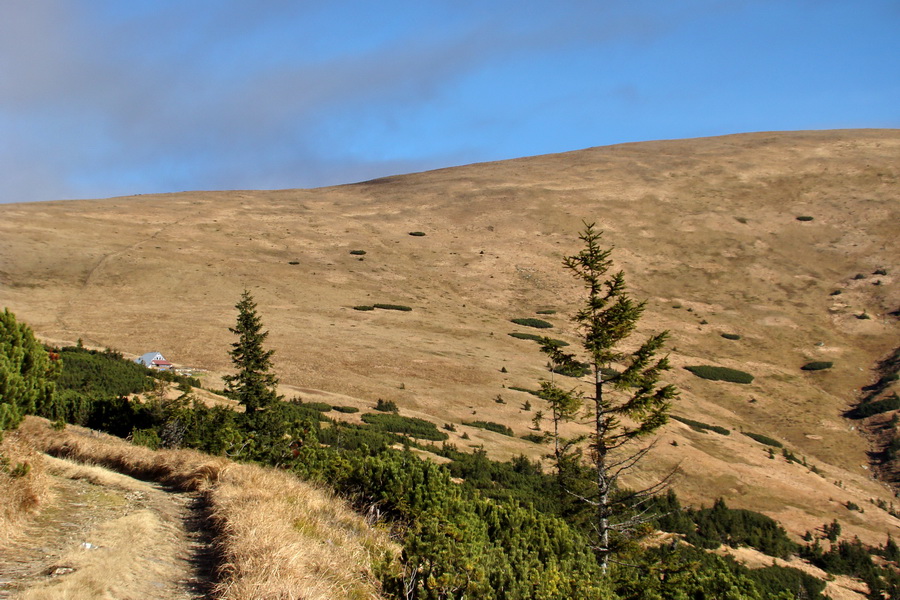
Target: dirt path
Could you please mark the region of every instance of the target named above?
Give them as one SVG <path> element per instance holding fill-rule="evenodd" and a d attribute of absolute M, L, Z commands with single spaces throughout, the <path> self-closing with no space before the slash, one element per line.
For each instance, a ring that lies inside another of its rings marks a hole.
<path fill-rule="evenodd" d="M 100 467 L 83 465 L 46 456 L 54 482 L 54 498 L 20 537 L 6 547 L 0 547 L 0 598 L 36 600 L 65 598 L 69 600 L 94 599 L 136 600 L 143 599 L 176 600 L 204 598 L 208 596 L 214 564 L 208 537 L 202 526 L 204 519 L 203 507 L 198 495 L 175 492 L 157 484 L 140 481 Z"/>

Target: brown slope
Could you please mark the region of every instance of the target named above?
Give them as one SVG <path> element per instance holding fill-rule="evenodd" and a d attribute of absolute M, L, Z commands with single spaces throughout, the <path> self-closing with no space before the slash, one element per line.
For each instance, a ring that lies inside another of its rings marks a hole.
<path fill-rule="evenodd" d="M 837 515 L 877 534 L 898 524 L 872 506 L 864 515 L 846 513 L 839 502 L 889 497 L 865 470 L 867 442 L 840 416 L 861 386 L 871 383 L 871 366 L 897 344 L 898 322 L 885 314 L 900 305 L 897 280 L 900 130 L 861 130 L 750 134 L 704 139 L 630 144 L 393 177 L 360 184 L 312 190 L 198 192 L 85 201 L 0 206 L 0 302 L 49 339 L 75 339 L 136 354 L 157 349 L 173 361 L 220 371 L 228 369 L 227 352 L 239 291 L 249 287 L 259 304 L 283 384 L 346 395 L 338 402 L 367 407 L 378 397 L 395 400 L 405 413 L 441 422 L 478 418 L 506 423 L 525 434 L 531 415 L 520 408 L 528 396 L 502 386 L 535 387 L 543 362 L 532 343 L 510 338 L 512 317 L 533 316 L 537 308 L 556 308 L 554 336 L 572 339 L 564 314 L 578 301 L 579 289 L 560 269 L 560 257 L 576 250 L 582 219 L 598 221 L 637 296 L 649 299 L 643 331 L 672 330 L 675 365 L 714 364 L 744 369 L 757 377 L 750 387 L 700 380 L 679 369 L 672 377 L 685 391 L 676 412 L 701 421 L 776 437 L 824 468 L 826 480 L 765 456 L 762 446 L 741 435 L 698 434 L 677 423 L 663 437 L 680 445 L 660 447 L 653 471 L 683 459 L 682 492 L 694 500 L 722 493 L 732 502 L 792 518 L 799 532 Z M 541 453 L 535 445 L 469 429 L 473 442 L 485 442 L 501 457 L 520 452 Z M 353 311 L 351 306 L 378 302 L 410 305 L 414 311 Z M 834 360 L 834 369 L 810 374 L 798 369 L 809 360 Z M 722 339 L 721 332 L 740 333 L 740 341 Z M 348 251 L 367 250 L 363 260 Z M 870 275 L 884 267 L 888 276 Z M 501 393 L 507 404 L 492 402 Z"/>

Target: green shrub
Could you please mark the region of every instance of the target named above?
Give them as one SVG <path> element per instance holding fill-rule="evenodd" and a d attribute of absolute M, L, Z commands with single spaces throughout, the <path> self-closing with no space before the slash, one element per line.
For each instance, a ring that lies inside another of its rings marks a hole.
<path fill-rule="evenodd" d="M 354 310 L 363 311 L 371 311 L 375 309 L 375 306 L 371 305 L 359 305 L 353 307 Z"/>
<path fill-rule="evenodd" d="M 553 346 L 558 348 L 568 346 L 567 342 L 560 340 L 529 333 L 513 332 L 508 334 L 510 336 L 518 339 L 522 339 L 534 341 L 540 343 L 546 340 Z"/>
<path fill-rule="evenodd" d="M 513 430 L 507 426 L 498 423 L 487 421 L 482 421 L 477 421 L 465 422 L 462 424 L 487 430 L 507 436 L 511 437 L 515 436 Z"/>
<path fill-rule="evenodd" d="M 723 381 L 744 384 L 749 384 L 753 381 L 754 377 L 748 373 L 739 370 L 723 367 L 703 365 L 697 366 L 686 366 L 684 368 L 700 378 L 716 381 Z"/>
<path fill-rule="evenodd" d="M 517 386 L 509 386 L 507 389 L 523 392 L 537 396 L 539 395 L 539 391 Z"/>
<path fill-rule="evenodd" d="M 702 432 L 709 431 L 713 431 L 722 435 L 730 435 L 730 430 L 723 427 L 709 424 L 674 415 L 670 415 L 671 418 L 687 425 L 696 431 Z"/>
<path fill-rule="evenodd" d="M 300 264 L 300 262 L 298 261 L 289 261 L 288 264 L 291 265 L 295 266 Z"/>
<path fill-rule="evenodd" d="M 884 276 L 888 274 L 887 270 L 883 268 L 878 268 L 880 269 L 876 269 L 873 273 L 875 275 L 880 275 Z"/>
<path fill-rule="evenodd" d="M 829 293 L 830 296 L 834 296 L 841 295 L 843 291 L 839 290 L 835 290 Z"/>
<path fill-rule="evenodd" d="M 576 360 L 569 364 L 555 366 L 551 368 L 552 372 L 569 377 L 580 378 L 590 373 L 591 373 L 591 364 L 587 362 L 581 362 Z"/>
<path fill-rule="evenodd" d="M 434 423 L 414 417 L 406 417 L 395 414 L 364 413 L 361 417 L 362 421 L 376 428 L 393 433 L 400 433 L 421 439 L 440 441 L 448 439 L 448 435 L 440 431 Z"/>
<path fill-rule="evenodd" d="M 858 274 L 854 275 L 853 280 L 861 280 L 866 278 L 866 275 L 865 275 L 861 273 L 856 273 Z"/>
<path fill-rule="evenodd" d="M 510 321 L 519 325 L 535 328 L 542 329 L 552 328 L 554 326 L 548 322 L 541 319 L 533 318 L 515 318 Z"/>
<path fill-rule="evenodd" d="M 892 396 L 882 399 L 861 404 L 846 413 L 846 416 L 853 419 L 863 419 L 878 414 L 900 409 L 900 397 L 895 392 Z"/>
<path fill-rule="evenodd" d="M 411 307 L 403 305 L 377 303 L 372 306 L 379 309 L 388 310 L 404 311 L 405 312 L 412 311 Z"/>
<path fill-rule="evenodd" d="M 349 406 L 333 406 L 332 408 L 336 411 L 341 413 L 350 414 L 356 413 L 360 411 L 357 407 Z"/>
<path fill-rule="evenodd" d="M 549 442 L 549 438 L 545 435 L 534 433 L 529 433 L 522 436 L 521 435 L 521 439 L 532 442 L 538 444 L 544 444 Z"/>
<path fill-rule="evenodd" d="M 426 233 L 419 231 L 408 232 L 410 236 L 418 237 L 422 237 L 426 235 Z"/>
<path fill-rule="evenodd" d="M 867 320 L 871 319 L 871 316 L 865 311 L 864 310 L 861 314 L 857 315 L 856 316 L 857 319 L 863 320 Z"/>
<path fill-rule="evenodd" d="M 130 437 L 133 444 L 147 447 L 153 450 L 156 450 L 160 448 L 161 442 L 160 438 L 155 429 L 148 428 L 146 429 L 134 429 Z"/>
<path fill-rule="evenodd" d="M 305 402 L 301 405 L 307 408 L 321 412 L 330 412 L 334 407 L 328 403 L 322 402 Z"/>
<path fill-rule="evenodd" d="M 348 252 L 352 255 L 354 255 L 361 256 L 366 254 L 366 250 L 351 250 Z"/>
<path fill-rule="evenodd" d="M 767 436 L 761 434 L 757 434 L 752 432 L 742 432 L 745 436 L 749 437 L 762 444 L 778 448 L 783 447 L 783 444 L 779 441 Z"/>
<path fill-rule="evenodd" d="M 386 401 L 380 398 L 379 398 L 374 409 L 383 412 L 394 413 L 398 413 L 399 411 L 397 404 L 393 401 Z"/>
<path fill-rule="evenodd" d="M 536 311 L 536 314 L 545 315 L 551 315 L 556 314 L 557 311 L 553 309 L 544 309 Z"/>
<path fill-rule="evenodd" d="M 727 333 L 722 333 L 719 335 L 724 338 L 730 340 L 740 340 L 741 336 L 737 334 Z"/>
<path fill-rule="evenodd" d="M 827 361 L 814 361 L 806 364 L 801 367 L 802 370 L 809 371 L 813 371 L 829 369 L 833 366 L 833 362 Z"/>
<path fill-rule="evenodd" d="M 811 216 L 797 216 L 795 220 L 807 222 L 815 219 Z"/>

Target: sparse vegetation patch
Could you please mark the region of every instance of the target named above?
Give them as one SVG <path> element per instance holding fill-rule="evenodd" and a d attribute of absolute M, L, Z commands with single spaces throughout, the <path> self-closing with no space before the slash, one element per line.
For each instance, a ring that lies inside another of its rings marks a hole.
<path fill-rule="evenodd" d="M 879 400 L 867 402 L 859 405 L 847 413 L 847 417 L 855 419 L 863 419 L 878 414 L 880 414 L 894 410 L 900 409 L 900 397 L 895 392 L 892 396 Z"/>
<path fill-rule="evenodd" d="M 397 404 L 393 401 L 386 401 L 379 398 L 374 409 L 383 412 L 398 413 L 399 411 Z"/>
<path fill-rule="evenodd" d="M 553 328 L 552 324 L 544 320 L 535 318 L 515 318 L 510 321 L 519 325 L 541 329 Z"/>
<path fill-rule="evenodd" d="M 366 254 L 366 250 L 351 250 L 348 252 L 352 255 L 354 255 L 361 256 Z"/>
<path fill-rule="evenodd" d="M 498 423 L 487 421 L 482 421 L 478 421 L 464 422 L 465 425 L 483 429 L 511 437 L 515 436 L 513 430 L 507 426 Z"/>
<path fill-rule="evenodd" d="M 412 311 L 411 307 L 403 305 L 377 303 L 372 306 L 379 309 L 401 311 L 405 312 Z"/>
<path fill-rule="evenodd" d="M 806 364 L 801 367 L 802 370 L 809 371 L 815 371 L 829 369 L 833 366 L 833 362 L 829 361 L 814 361 Z"/>
<path fill-rule="evenodd" d="M 448 435 L 440 431 L 434 423 L 418 418 L 401 416 L 396 414 L 382 413 L 364 413 L 360 418 L 366 423 L 380 429 L 393 433 L 400 433 L 421 439 L 440 441 L 448 439 Z"/>
<path fill-rule="evenodd" d="M 697 366 L 689 366 L 683 367 L 689 371 L 701 378 L 714 381 L 723 381 L 744 384 L 751 384 L 754 378 L 751 374 L 738 370 L 725 367 L 712 366 L 708 365 L 699 365 Z"/>
<path fill-rule="evenodd" d="M 354 306 L 353 309 L 359 311 L 371 311 L 375 309 L 376 308 L 372 305 L 357 305 L 359 306 Z"/>
<path fill-rule="evenodd" d="M 797 215 L 796 220 L 805 222 L 812 221 L 815 219 L 811 216 L 807 216 L 803 215 L 805 216 L 798 216 Z"/>
<path fill-rule="evenodd" d="M 426 235 L 426 233 L 421 231 L 414 231 L 409 233 L 410 236 L 418 237 L 422 237 Z"/>
<path fill-rule="evenodd" d="M 549 340 L 549 343 L 555 347 L 564 347 L 569 345 L 567 342 L 552 338 L 547 338 L 534 334 L 518 332 L 513 332 L 508 334 L 512 337 L 519 339 L 531 340 L 540 343 L 544 342 L 545 340 Z"/>
<path fill-rule="evenodd" d="M 740 340 L 741 336 L 737 334 L 729 333 L 720 333 L 721 337 L 722 337 L 729 340 Z"/>
<path fill-rule="evenodd" d="M 722 435 L 730 435 L 730 430 L 723 427 L 709 424 L 675 415 L 670 415 L 672 419 L 678 421 L 687 425 L 696 431 L 702 432 L 713 431 Z"/>
<path fill-rule="evenodd" d="M 779 448 L 784 447 L 782 443 L 770 437 L 764 435 L 751 432 L 742 432 L 745 436 L 749 437 L 754 440 L 765 445 Z"/>

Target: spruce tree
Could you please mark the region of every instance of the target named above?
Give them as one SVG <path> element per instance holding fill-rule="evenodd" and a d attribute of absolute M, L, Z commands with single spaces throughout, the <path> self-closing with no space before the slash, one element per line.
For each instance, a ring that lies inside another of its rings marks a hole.
<path fill-rule="evenodd" d="M 238 373 L 223 377 L 226 384 L 225 394 L 243 405 L 248 416 L 281 400 L 276 391 L 278 380 L 271 371 L 273 350 L 264 350 L 263 345 L 268 335 L 267 331 L 262 331 L 262 322 L 256 311 L 257 306 L 249 292 L 245 289 L 237 306 L 238 315 L 235 327 L 228 330 L 239 337 L 238 341 L 232 344 L 232 349 L 229 354 Z"/>
<path fill-rule="evenodd" d="M 545 339 L 541 350 L 549 355 L 551 372 L 574 367 L 586 361 L 590 366 L 591 386 L 584 398 L 588 406 L 590 429 L 587 445 L 592 478 L 587 487 L 567 488 L 566 492 L 588 506 L 593 537 L 591 544 L 604 571 L 614 548 L 613 534 L 627 535 L 637 531 L 653 518 L 646 509 L 649 500 L 666 486 L 664 481 L 640 490 L 623 492 L 617 486 L 620 476 L 632 470 L 646 455 L 652 444 L 635 448 L 631 443 L 651 435 L 666 423 L 671 403 L 679 394 L 673 385 L 658 386 L 661 374 L 671 368 L 666 357 L 657 358 L 669 334 L 665 332 L 649 337 L 633 352 L 621 348 L 634 331 L 645 309 L 645 302 L 636 302 L 628 295 L 623 271 L 612 273 L 611 250 L 600 247 L 601 232 L 585 222 L 585 228 L 579 237 L 585 246 L 580 252 L 563 260 L 564 267 L 585 286 L 587 293 L 581 307 L 572 318 L 581 340 L 582 351 L 578 354 L 564 352 Z M 551 381 L 542 383 L 542 397 L 549 401 L 555 420 L 569 420 L 582 397 L 581 392 L 562 390 Z M 556 443 L 557 470 L 562 471 L 572 458 L 570 440 Z M 554 435 L 559 438 L 556 425 Z"/>

